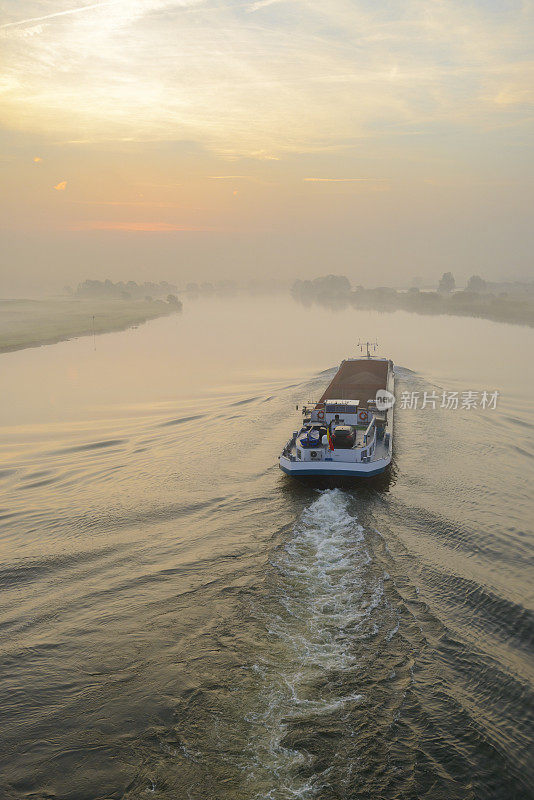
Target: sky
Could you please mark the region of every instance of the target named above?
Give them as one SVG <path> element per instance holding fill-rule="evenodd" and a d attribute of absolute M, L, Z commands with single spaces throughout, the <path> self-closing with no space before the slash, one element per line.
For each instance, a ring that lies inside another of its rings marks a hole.
<path fill-rule="evenodd" d="M 114 0 L 78 4 L 72 0 L 0 0 L 0 162 L 1 294 L 51 291 L 87 278 L 188 281 L 198 279 L 301 278 L 334 272 L 366 285 L 403 285 L 417 275 L 432 283 L 450 268 L 460 281 L 475 273 L 491 279 L 533 279 L 532 203 L 533 3 L 524 1 L 430 0 Z"/>

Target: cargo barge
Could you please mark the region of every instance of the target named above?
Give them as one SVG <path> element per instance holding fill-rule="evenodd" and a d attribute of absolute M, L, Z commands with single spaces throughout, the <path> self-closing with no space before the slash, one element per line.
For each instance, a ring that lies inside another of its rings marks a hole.
<path fill-rule="evenodd" d="M 394 368 L 391 360 L 370 355 L 370 343 L 365 343 L 367 347 L 367 356 L 360 358 L 350 358 L 342 362 L 336 374 L 318 401 L 304 405 L 302 409 L 303 420 L 299 430 L 294 431 L 279 457 L 279 466 L 288 475 L 299 478 L 324 477 L 368 478 L 384 472 L 391 464 L 393 443 Z"/>

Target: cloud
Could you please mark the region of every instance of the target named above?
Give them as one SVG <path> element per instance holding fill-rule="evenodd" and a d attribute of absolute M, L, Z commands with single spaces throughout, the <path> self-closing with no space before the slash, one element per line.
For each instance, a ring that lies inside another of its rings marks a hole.
<path fill-rule="evenodd" d="M 5 127 L 31 135 L 79 143 L 79 163 L 86 163 L 119 145 L 123 153 L 144 153 L 138 181 L 263 181 L 275 175 L 282 181 L 337 182 L 371 187 L 372 179 L 355 180 L 364 171 L 400 176 L 398 183 L 419 171 L 443 171 L 469 150 L 482 156 L 469 161 L 471 169 L 480 169 L 484 157 L 490 166 L 490 138 L 495 131 L 495 161 L 500 161 L 497 151 L 512 159 L 513 148 L 526 142 L 526 52 L 528 20 L 520 7 L 496 9 L 497 4 L 395 0 L 382 4 L 359 0 L 311 0 L 272 7 L 278 10 L 298 9 L 298 13 L 279 14 L 258 12 L 271 3 L 249 0 L 210 3 L 193 0 L 124 0 L 120 3 L 96 2 L 68 9 L 76 0 L 40 4 L 47 10 L 61 8 L 32 40 L 21 40 L 22 26 L 1 31 L 6 61 L 0 96 L 0 113 Z M 19 25 L 34 19 L 36 3 L 18 0 Z M 183 141 L 195 146 L 195 157 L 185 169 L 177 167 Z M 157 148 L 167 151 L 169 167 L 161 168 Z M 270 171 L 280 157 L 286 169 Z M 243 14 L 251 6 L 262 16 Z M 347 179 L 328 178 L 345 172 Z M 241 174 L 250 168 L 257 177 Z M 224 175 L 226 167 L 239 175 Z"/>
<path fill-rule="evenodd" d="M 236 179 L 249 179 L 254 180 L 253 176 L 245 175 L 212 175 L 208 178 L 215 180 Z"/>
<path fill-rule="evenodd" d="M 79 13 L 85 11 L 100 8 L 118 3 L 121 0 L 104 0 L 104 2 L 87 5 L 42 16 L 29 18 L 11 22 L 0 25 L 0 29 L 2 29 L 29 24 L 55 18 Z"/>
<path fill-rule="evenodd" d="M 180 203 L 164 201 L 138 200 L 128 201 L 86 200 L 75 200 L 74 203 L 85 205 L 112 206 L 113 207 L 141 207 L 168 208 L 183 208 L 184 204 Z"/>
<path fill-rule="evenodd" d="M 280 161 L 279 157 L 275 156 L 275 155 L 264 150 L 258 150 L 250 153 L 250 157 L 262 161 Z"/>
<path fill-rule="evenodd" d="M 256 11 L 266 7 L 284 2 L 287 2 L 287 0 L 257 0 L 257 2 L 252 3 L 247 9 L 248 13 L 253 13 Z"/>
<path fill-rule="evenodd" d="M 22 42 L 16 25 L 37 24 L 40 17 L 29 16 L 35 4 L 22 0 L 16 6 L 29 11 L 24 19 L 4 25 L 7 91 L 2 92 L 0 112 L 9 125 L 39 133 L 51 133 L 71 141 L 107 142 L 133 140 L 160 141 L 187 140 L 202 144 L 208 151 L 232 158 L 276 159 L 280 155 L 311 152 L 320 139 L 330 147 L 342 142 L 366 140 L 375 150 L 378 137 L 399 138 L 416 127 L 435 136 L 452 125 L 472 136 L 499 123 L 508 108 L 523 115 L 519 91 L 524 65 L 508 75 L 501 72 L 506 65 L 517 64 L 518 54 L 526 52 L 528 23 L 525 12 L 514 10 L 493 13 L 476 3 L 393 0 L 385 4 L 354 0 L 310 0 L 298 3 L 298 14 L 262 15 L 261 24 L 242 11 L 267 8 L 273 0 L 210 4 L 197 0 L 104 0 L 42 16 L 62 24 L 46 25 L 40 34 Z"/>
<path fill-rule="evenodd" d="M 177 232 L 205 232 L 222 231 L 221 228 L 205 226 L 193 226 L 162 222 L 121 222 L 99 221 L 91 221 L 72 229 L 75 230 L 91 230 L 133 232 L 156 232 L 160 233 Z"/>
<path fill-rule="evenodd" d="M 303 180 L 306 182 L 371 182 L 384 181 L 385 178 L 360 177 L 342 178 L 319 177 L 305 177 Z"/>
<path fill-rule="evenodd" d="M 67 181 L 61 181 L 53 187 L 56 191 L 65 191 L 67 186 Z"/>

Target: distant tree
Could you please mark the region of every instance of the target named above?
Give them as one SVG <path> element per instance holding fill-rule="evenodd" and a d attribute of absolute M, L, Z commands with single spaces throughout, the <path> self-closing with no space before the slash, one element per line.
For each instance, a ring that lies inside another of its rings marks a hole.
<path fill-rule="evenodd" d="M 436 292 L 421 292 L 418 296 L 419 302 L 422 309 L 431 311 L 443 306 L 443 298 Z"/>
<path fill-rule="evenodd" d="M 308 307 L 315 303 L 326 306 L 333 309 L 338 309 L 344 307 L 353 301 L 350 281 L 346 276 L 332 275 L 320 276 L 312 281 L 308 280 L 296 280 L 291 287 L 291 295 L 298 301 Z"/>
<path fill-rule="evenodd" d="M 480 298 L 478 294 L 468 289 L 456 292 L 449 300 L 450 305 L 455 306 L 460 306 L 466 308 L 476 308 L 485 299 Z"/>
<path fill-rule="evenodd" d="M 443 274 L 438 286 L 438 291 L 442 293 L 450 293 L 454 290 L 456 285 L 454 277 L 451 272 L 447 272 Z"/>
<path fill-rule="evenodd" d="M 318 295 L 326 295 L 333 296 L 351 292 L 351 285 L 349 280 L 346 276 L 329 274 L 331 275 L 324 276 L 317 278 L 313 281 L 314 288 Z"/>
<path fill-rule="evenodd" d="M 311 280 L 304 280 L 296 279 L 291 288 L 291 293 L 294 299 L 308 307 L 312 305 L 314 298 L 314 286 Z"/>
<path fill-rule="evenodd" d="M 88 279 L 78 285 L 75 294 L 79 296 L 96 297 L 123 297 L 140 298 L 148 296 L 155 298 L 165 296 L 170 293 L 177 291 L 177 287 L 173 284 L 163 281 L 159 284 L 152 281 L 149 281 L 139 284 L 132 280 L 125 282 L 121 280 L 115 283 L 108 279 L 102 281 Z"/>
<path fill-rule="evenodd" d="M 84 296 L 87 295 L 91 296 L 95 296 L 103 292 L 103 288 L 104 286 L 101 281 L 89 279 L 78 285 L 76 294 Z"/>
<path fill-rule="evenodd" d="M 167 296 L 167 302 L 172 305 L 176 306 L 180 306 L 182 305 L 178 298 L 174 294 L 170 294 L 168 295 Z"/>
<path fill-rule="evenodd" d="M 186 292 L 191 293 L 189 294 L 194 294 L 198 293 L 199 289 L 198 284 L 195 282 L 191 282 L 186 285 Z"/>
<path fill-rule="evenodd" d="M 469 291 L 482 293 L 487 290 L 487 282 L 477 275 L 474 275 L 470 277 L 466 287 Z"/>
<path fill-rule="evenodd" d="M 371 300 L 373 306 L 381 309 L 394 307 L 397 303 L 399 295 L 395 289 L 390 287 L 378 287 L 367 290 L 366 294 L 367 298 Z"/>

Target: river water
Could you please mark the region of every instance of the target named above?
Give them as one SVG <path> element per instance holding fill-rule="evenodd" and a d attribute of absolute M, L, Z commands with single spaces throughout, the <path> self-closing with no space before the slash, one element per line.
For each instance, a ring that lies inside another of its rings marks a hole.
<path fill-rule="evenodd" d="M 282 298 L 187 302 L 184 313 L 119 333 L 79 340 L 2 355 L 0 615 L 0 797 L 14 799 L 307 800 L 401 800 L 522 800 L 533 797 L 532 741 L 532 479 L 534 414 L 531 329 L 479 320 L 304 308 Z M 318 397 L 342 358 L 355 354 L 358 335 L 379 338 L 380 350 L 397 364 L 394 466 L 388 478 L 347 488 L 320 489 L 292 481 L 279 471 L 276 456 L 300 418 L 294 405 Z M 401 408 L 402 393 L 497 392 L 497 409 Z"/>

